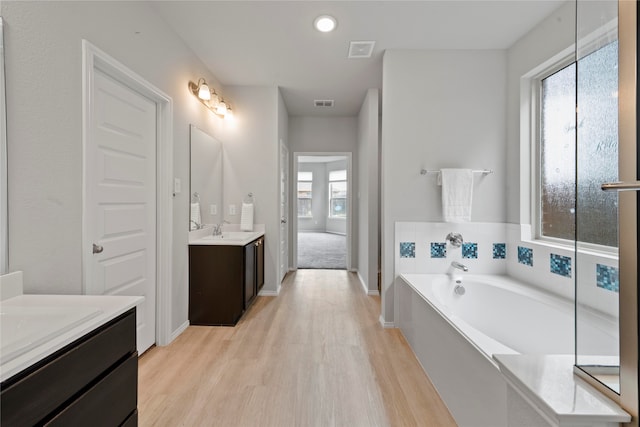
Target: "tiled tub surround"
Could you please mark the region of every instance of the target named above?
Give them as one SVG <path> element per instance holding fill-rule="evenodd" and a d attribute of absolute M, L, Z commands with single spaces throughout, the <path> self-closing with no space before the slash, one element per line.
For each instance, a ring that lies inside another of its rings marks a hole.
<path fill-rule="evenodd" d="M 514 224 L 492 223 L 463 223 L 459 224 L 415 222 L 396 222 L 396 234 L 395 275 L 406 273 L 452 273 L 451 262 L 455 260 L 469 267 L 469 274 L 495 274 L 512 276 L 523 282 L 570 299 L 574 299 L 574 278 L 578 277 L 581 283 L 580 303 L 607 314 L 617 316 L 618 297 L 616 293 L 619 289 L 617 263 L 616 257 L 591 253 L 580 253 L 576 262 L 573 250 L 556 245 L 549 245 L 521 239 L 521 226 Z M 445 237 L 450 232 L 462 233 L 465 242 L 461 248 L 456 248 L 446 242 Z"/>
<path fill-rule="evenodd" d="M 494 258 L 494 244 L 505 244 L 502 253 L 499 248 L 497 254 L 508 252 L 506 248 L 506 232 L 504 224 L 496 223 L 463 223 L 459 224 L 441 223 L 400 222 L 396 224 L 396 235 L 395 274 L 408 273 L 443 273 L 451 271 L 450 263 L 455 260 L 469 267 L 469 273 L 480 274 L 506 274 L 507 266 L 507 258 Z M 446 242 L 446 235 L 451 232 L 461 233 L 464 239 L 463 246 L 457 248 Z M 415 250 L 413 257 L 401 257 L 400 246 L 413 243 Z"/>
<path fill-rule="evenodd" d="M 404 274 L 399 278 L 396 288 L 397 325 L 401 330 L 460 427 L 502 426 L 513 425 L 509 420 L 536 420 L 532 425 L 582 425 L 605 426 L 628 420 L 628 416 L 614 404 L 596 391 L 570 375 L 558 376 L 558 384 L 549 384 L 549 390 L 564 390 L 570 393 L 532 395 L 528 403 L 513 404 L 514 394 L 506 387 L 512 380 L 500 374 L 494 355 L 508 354 L 515 358 L 519 354 L 538 355 L 545 364 L 544 354 L 571 354 L 573 350 L 573 305 L 571 301 L 552 295 L 504 276 L 463 274 L 463 284 L 468 292 L 461 296 L 454 293 L 454 283 L 448 274 Z M 616 322 L 606 322 L 596 315 L 581 318 L 580 330 L 593 336 L 586 341 L 593 345 L 584 352 L 607 355 L 617 337 Z M 571 370 L 571 359 L 565 369 Z M 539 423 L 541 419 L 555 422 Z M 597 421 L 589 417 L 596 415 Z"/>

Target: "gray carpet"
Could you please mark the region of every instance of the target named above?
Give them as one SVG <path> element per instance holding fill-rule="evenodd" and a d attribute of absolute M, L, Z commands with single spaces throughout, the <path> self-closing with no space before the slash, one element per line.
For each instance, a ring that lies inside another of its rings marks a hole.
<path fill-rule="evenodd" d="M 298 269 L 346 269 L 346 236 L 328 233 L 308 232 L 298 232 Z"/>

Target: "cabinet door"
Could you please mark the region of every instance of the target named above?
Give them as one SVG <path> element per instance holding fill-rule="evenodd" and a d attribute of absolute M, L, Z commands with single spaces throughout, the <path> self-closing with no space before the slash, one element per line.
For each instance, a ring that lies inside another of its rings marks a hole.
<path fill-rule="evenodd" d="M 255 242 L 251 242 L 244 247 L 244 269 L 245 267 L 244 276 L 244 307 L 246 311 L 256 294 L 255 291 L 255 253 L 256 249 Z"/>
<path fill-rule="evenodd" d="M 256 250 L 256 267 L 255 265 L 256 273 L 256 296 L 264 284 L 264 236 L 258 240 Z"/>
<path fill-rule="evenodd" d="M 203 245 L 203 246 L 189 246 L 189 318 L 192 325 L 235 325 L 242 314 L 244 306 L 243 302 L 244 286 L 243 275 L 244 271 L 243 252 L 243 247 L 237 246 L 229 246 Z"/>

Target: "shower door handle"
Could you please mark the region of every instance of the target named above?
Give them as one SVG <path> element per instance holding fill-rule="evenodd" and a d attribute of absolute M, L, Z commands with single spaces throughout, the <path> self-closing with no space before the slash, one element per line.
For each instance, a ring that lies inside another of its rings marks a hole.
<path fill-rule="evenodd" d="M 640 181 L 636 181 L 634 182 L 619 182 L 605 183 L 601 184 L 601 189 L 604 191 L 640 191 Z"/>

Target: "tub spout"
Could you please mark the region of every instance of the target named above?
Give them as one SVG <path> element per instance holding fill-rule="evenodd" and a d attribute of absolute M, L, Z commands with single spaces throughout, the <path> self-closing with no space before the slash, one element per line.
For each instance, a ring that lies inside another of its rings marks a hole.
<path fill-rule="evenodd" d="M 465 272 L 469 271 L 467 266 L 456 261 L 451 262 L 451 266 L 457 269 L 459 269 Z"/>

